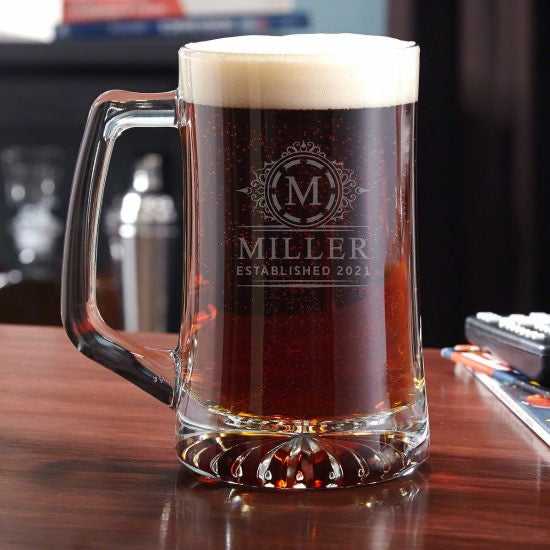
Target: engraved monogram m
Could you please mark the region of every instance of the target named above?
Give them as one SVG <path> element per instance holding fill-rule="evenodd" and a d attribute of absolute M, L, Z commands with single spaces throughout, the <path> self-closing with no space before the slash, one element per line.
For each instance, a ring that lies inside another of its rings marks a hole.
<path fill-rule="evenodd" d="M 359 195 L 368 191 L 363 187 L 359 186 L 354 178 L 354 170 L 344 166 L 342 162 L 329 159 L 319 145 L 311 141 L 302 140 L 294 142 L 285 149 L 278 158 L 265 162 L 263 167 L 254 170 L 254 177 L 249 186 L 237 189 L 238 192 L 249 196 L 254 210 L 260 212 L 265 221 L 274 221 L 288 227 L 299 228 L 323 227 L 344 219 L 345 215 L 353 210 L 352 204 Z"/>
<path fill-rule="evenodd" d="M 318 188 L 320 176 L 313 176 L 304 194 L 302 194 L 301 190 L 294 176 L 285 176 L 289 183 L 288 188 L 288 200 L 286 204 L 288 206 L 294 205 L 292 191 L 294 191 L 303 207 L 307 197 L 312 191 L 313 199 L 309 204 L 313 206 L 318 206 L 321 204 L 318 199 Z"/>

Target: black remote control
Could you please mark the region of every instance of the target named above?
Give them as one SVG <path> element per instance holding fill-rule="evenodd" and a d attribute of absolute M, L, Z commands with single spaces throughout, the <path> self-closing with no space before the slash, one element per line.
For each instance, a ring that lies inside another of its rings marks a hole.
<path fill-rule="evenodd" d="M 550 314 L 537 312 L 530 313 L 529 315 L 515 314 L 504 316 L 489 312 L 480 312 L 473 316 L 466 317 L 465 334 L 468 341 L 491 353 L 496 357 L 543 385 L 550 386 Z"/>

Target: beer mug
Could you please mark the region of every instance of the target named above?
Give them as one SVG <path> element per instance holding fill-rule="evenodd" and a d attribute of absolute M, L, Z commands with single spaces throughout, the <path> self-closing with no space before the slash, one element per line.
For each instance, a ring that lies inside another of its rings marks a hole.
<path fill-rule="evenodd" d="M 181 462 L 200 476 L 239 485 L 285 489 L 350 487 L 387 480 L 410 473 L 428 456 L 428 426 L 415 275 L 415 113 L 418 91 L 419 48 L 416 44 L 383 37 L 344 34 L 236 37 L 189 44 L 180 50 L 178 90 L 159 94 L 107 91 L 96 100 L 90 112 L 76 168 L 67 227 L 63 275 L 62 314 L 67 334 L 79 350 L 176 410 L 176 450 Z M 176 127 L 181 135 L 184 163 L 184 193 L 183 310 L 178 347 L 169 351 L 140 345 L 138 336 L 116 332 L 104 323 L 97 307 L 95 286 L 98 221 L 108 164 L 116 138 L 129 127 Z"/>

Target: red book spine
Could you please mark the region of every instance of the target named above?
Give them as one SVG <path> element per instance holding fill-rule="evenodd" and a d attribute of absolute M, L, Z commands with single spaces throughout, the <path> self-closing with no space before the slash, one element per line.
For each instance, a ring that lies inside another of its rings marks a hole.
<path fill-rule="evenodd" d="M 67 24 L 109 21 L 132 20 L 145 20 L 184 17 L 185 13 L 182 2 L 175 0 L 63 0 L 63 21 Z"/>

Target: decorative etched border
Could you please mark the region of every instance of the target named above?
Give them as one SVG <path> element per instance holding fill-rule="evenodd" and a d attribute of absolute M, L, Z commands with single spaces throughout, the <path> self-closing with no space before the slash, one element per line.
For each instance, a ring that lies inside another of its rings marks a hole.
<path fill-rule="evenodd" d="M 274 161 L 266 162 L 262 168 L 254 172 L 255 177 L 249 186 L 236 190 L 249 196 L 253 204 L 254 211 L 261 213 L 265 221 L 277 221 L 266 198 L 266 189 L 272 168 L 286 157 L 298 156 L 305 154 L 320 157 L 323 163 L 329 163 L 335 171 L 338 177 L 338 184 L 341 189 L 339 203 L 332 215 L 323 225 L 330 224 L 339 220 L 344 220 L 345 215 L 353 209 L 353 203 L 360 194 L 367 192 L 365 188 L 358 185 L 354 178 L 354 170 L 344 167 L 343 163 L 329 160 L 319 146 L 315 145 L 312 141 L 296 141 L 284 151 L 278 159 Z"/>

